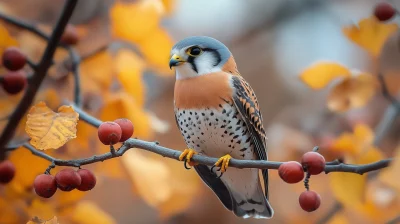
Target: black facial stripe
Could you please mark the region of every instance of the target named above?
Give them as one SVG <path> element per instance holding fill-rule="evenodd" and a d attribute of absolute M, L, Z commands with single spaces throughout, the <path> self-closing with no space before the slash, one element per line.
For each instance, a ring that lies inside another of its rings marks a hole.
<path fill-rule="evenodd" d="M 193 69 L 197 74 L 198 72 L 197 68 L 194 62 L 195 57 L 191 56 L 189 56 L 187 62 L 191 64 L 192 69 Z"/>
<path fill-rule="evenodd" d="M 215 66 L 216 66 L 222 61 L 221 56 L 217 50 L 209 48 L 204 48 L 201 50 L 213 53 L 214 55 L 217 59 L 217 60 L 214 65 Z"/>

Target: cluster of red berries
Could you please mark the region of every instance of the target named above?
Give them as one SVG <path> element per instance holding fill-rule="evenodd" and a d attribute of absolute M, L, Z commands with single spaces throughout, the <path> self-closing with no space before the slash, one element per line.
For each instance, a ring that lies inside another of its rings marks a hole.
<path fill-rule="evenodd" d="M 5 161 L 0 162 L 0 184 L 6 184 L 8 183 L 14 178 L 15 174 L 15 167 L 13 163 L 7 160 L 3 160 Z"/>
<path fill-rule="evenodd" d="M 98 137 L 101 142 L 105 145 L 113 145 L 119 142 L 123 142 L 130 138 L 133 135 L 134 129 L 132 122 L 129 119 L 123 118 L 116 120 L 112 122 L 108 121 L 101 124 L 98 129 Z"/>
<path fill-rule="evenodd" d="M 26 73 L 22 69 L 25 65 L 27 61 L 26 55 L 22 53 L 19 48 L 15 47 L 9 47 L 3 52 L 2 57 L 2 63 L 5 68 L 9 70 L 7 74 L 3 76 L 2 83 L 3 88 L 7 93 L 12 94 L 17 94 L 22 91 L 25 87 L 27 83 Z"/>
<path fill-rule="evenodd" d="M 67 168 L 60 171 L 54 176 L 47 174 L 41 174 L 36 177 L 33 184 L 36 194 L 40 196 L 45 198 L 49 198 L 53 196 L 57 190 L 58 187 L 59 190 L 68 192 L 77 189 L 81 191 L 88 191 L 94 188 L 96 184 L 96 178 L 94 174 L 90 171 L 86 169 L 80 169 L 77 171 L 71 168 Z"/>
<path fill-rule="evenodd" d="M 305 171 L 312 175 L 317 175 L 324 171 L 325 165 L 325 158 L 320 154 L 316 152 L 306 152 L 302 158 L 301 163 L 293 161 L 286 162 L 279 166 L 278 172 L 281 179 L 290 184 L 297 183 L 303 180 Z M 299 203 L 303 210 L 310 212 L 314 211 L 319 208 L 321 200 L 320 196 L 316 192 L 307 190 L 300 195 L 299 199 Z"/>
<path fill-rule="evenodd" d="M 24 90 L 27 84 L 27 77 L 26 72 L 22 70 L 27 62 L 27 57 L 19 48 L 15 47 L 9 47 L 3 52 L 2 57 L 2 65 L 9 71 L 3 76 L 1 80 L 2 86 L 5 91 L 10 94 L 17 94 Z M 60 41 L 62 43 L 66 45 L 74 45 L 78 43 L 79 38 L 77 29 L 72 25 L 68 24 L 65 29 Z"/>
<path fill-rule="evenodd" d="M 394 17 L 396 14 L 397 13 L 395 7 L 394 9 L 393 5 L 388 2 L 380 2 L 375 6 L 374 10 L 374 14 L 377 19 L 381 21 L 387 21 Z"/>

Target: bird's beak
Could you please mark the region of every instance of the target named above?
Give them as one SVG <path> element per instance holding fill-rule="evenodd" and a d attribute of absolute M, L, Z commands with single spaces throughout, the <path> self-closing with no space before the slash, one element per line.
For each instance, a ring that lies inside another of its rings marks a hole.
<path fill-rule="evenodd" d="M 177 66 L 185 62 L 187 62 L 181 58 L 183 57 L 178 56 L 180 55 L 175 54 L 170 58 L 169 65 L 169 66 L 171 70 L 173 66 Z"/>

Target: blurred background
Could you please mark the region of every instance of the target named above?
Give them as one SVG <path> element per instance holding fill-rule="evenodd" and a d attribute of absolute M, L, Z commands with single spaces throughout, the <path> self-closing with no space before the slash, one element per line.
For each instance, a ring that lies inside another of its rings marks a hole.
<path fill-rule="evenodd" d="M 131 118 L 135 125 L 135 137 L 151 141 L 159 141 L 161 145 L 181 151 L 186 147 L 174 120 L 173 103 L 174 73 L 168 69 L 169 49 L 177 41 L 191 35 L 206 35 L 218 39 L 227 45 L 235 57 L 240 73 L 253 87 L 260 103 L 268 138 L 269 159 L 276 161 L 299 161 L 303 154 L 319 144 L 321 153 L 328 161 L 340 158 L 349 158 L 351 162 L 356 162 L 359 154 L 349 157 L 345 149 L 335 150 L 335 143 L 343 133 L 352 134 L 355 127 L 361 124 L 373 131 L 377 129 L 383 117 L 391 116 L 393 120 L 380 132 L 383 136 L 376 145 L 382 158 L 395 157 L 399 143 L 400 123 L 390 111 L 390 104 L 379 91 L 362 107 L 356 107 L 343 111 L 335 111 L 328 108 L 327 100 L 332 89 L 340 80 L 331 83 L 323 89 L 315 90 L 300 79 L 300 74 L 308 67 L 318 61 L 330 61 L 337 62 L 352 70 L 357 70 L 376 75 L 381 57 L 371 54 L 344 35 L 343 28 L 357 24 L 360 20 L 371 17 L 373 9 L 378 1 L 372 0 L 249 0 L 245 1 L 239 0 L 146 0 L 124 1 L 100 0 L 80 0 L 70 22 L 76 26 L 81 40 L 75 47 L 83 56 L 107 45 L 110 56 L 96 54 L 82 62 L 81 69 L 84 109 L 103 120 L 112 120 L 123 116 Z M 25 209 L 17 210 L 17 219 L 6 219 L 5 209 L 1 215 L 6 223 L 24 223 L 35 215 L 46 220 L 56 215 L 62 223 L 194 223 L 384 223 L 400 214 L 399 183 L 391 185 L 385 178 L 372 177 L 357 187 L 361 204 L 355 205 L 346 202 L 335 187 L 338 182 L 323 174 L 311 178 L 311 189 L 318 192 L 322 199 L 321 206 L 317 211 L 310 213 L 303 211 L 298 204 L 298 196 L 305 190 L 302 183 L 290 185 L 281 180 L 276 171 L 270 171 L 270 201 L 276 214 L 272 220 L 239 219 L 225 209 L 212 192 L 200 180 L 194 170 L 185 170 L 182 163 L 138 150 L 133 151 L 121 158 L 87 166 L 96 172 L 98 184 L 93 190 L 83 195 L 60 192 L 65 198 L 56 197 L 44 200 L 32 195 L 28 197 L 15 189 L 16 184 L 0 189 L 3 196 L 14 192 L 8 203 L 17 204 Z M 60 0 L 0 0 L 1 13 L 31 22 L 48 31 L 58 18 L 64 2 Z M 80 123 L 78 138 L 52 153 L 60 158 L 77 158 L 93 155 L 108 150 L 98 144 L 96 130 Z M 43 87 L 48 92 L 44 100 L 49 100 L 48 94 L 56 94 L 59 98 L 70 97 L 72 78 L 57 64 Z M 39 59 L 45 43 L 27 32 L 1 22 L 18 42 L 20 47 L 35 61 Z M 395 72 L 387 77 L 392 95 L 396 95 L 400 86 L 400 76 Z M 68 55 L 60 50 L 57 54 L 56 61 L 62 63 Z M 100 214 L 106 217 L 103 221 L 98 221 L 87 214 Z M 372 142 L 366 137 L 359 144 L 372 146 Z M 56 207 L 42 211 L 48 203 L 57 203 Z M 53 201 L 72 197 L 68 203 Z M 26 163 L 16 170 L 29 169 Z M 400 1 L 391 1 L 394 5 L 400 7 Z M 31 191 L 27 182 L 24 191 Z M 400 21 L 396 17 L 391 23 Z"/>

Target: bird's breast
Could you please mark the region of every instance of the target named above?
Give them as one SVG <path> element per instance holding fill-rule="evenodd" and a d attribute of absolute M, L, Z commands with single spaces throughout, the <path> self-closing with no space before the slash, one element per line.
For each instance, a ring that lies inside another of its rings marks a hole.
<path fill-rule="evenodd" d="M 198 108 L 186 109 L 176 108 L 175 111 L 178 125 L 185 141 L 188 147 L 208 156 L 215 157 L 220 157 L 229 153 L 233 158 L 243 159 L 253 159 L 253 144 L 251 140 L 251 136 L 247 129 L 246 125 L 233 103 L 227 102 L 229 103 L 224 102 L 217 108 Z"/>
<path fill-rule="evenodd" d="M 220 109 L 220 105 L 226 102 L 232 102 L 233 89 L 230 84 L 230 75 L 224 72 L 217 72 L 190 78 L 177 80 L 175 84 L 174 96 L 175 106 L 181 109 L 196 109 L 209 108 Z"/>

